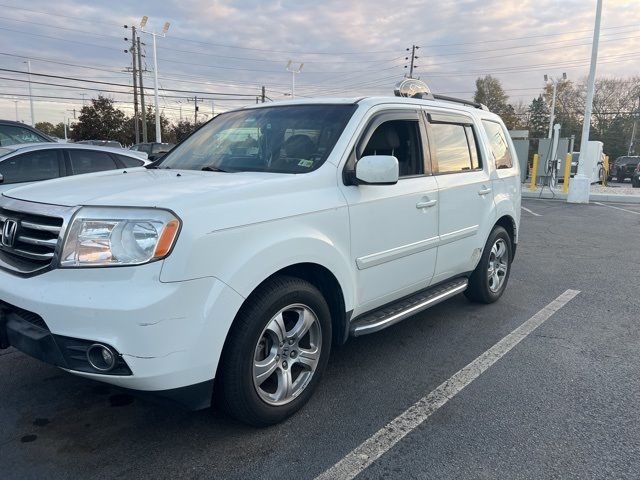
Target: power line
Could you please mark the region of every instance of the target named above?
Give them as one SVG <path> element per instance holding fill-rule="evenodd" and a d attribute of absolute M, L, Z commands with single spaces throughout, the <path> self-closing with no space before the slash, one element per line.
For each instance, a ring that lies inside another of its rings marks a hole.
<path fill-rule="evenodd" d="M 131 88 L 131 85 L 118 83 L 84 79 L 73 77 L 39 73 L 31 72 L 31 75 L 69 80 L 89 83 L 98 84 Z M 193 93 L 211 95 L 215 95 L 235 97 L 246 97 L 255 98 L 255 95 L 220 92 L 197 91 L 165 88 L 159 88 L 159 90 L 182 93 Z M 25 74 L 29 73 L 24 71 L 11 69 L 0 68 L 0 71 L 4 71 L 14 73 Z M 128 93 L 126 92 L 116 92 L 119 93 Z M 149 89 L 147 86 L 145 89 Z"/>

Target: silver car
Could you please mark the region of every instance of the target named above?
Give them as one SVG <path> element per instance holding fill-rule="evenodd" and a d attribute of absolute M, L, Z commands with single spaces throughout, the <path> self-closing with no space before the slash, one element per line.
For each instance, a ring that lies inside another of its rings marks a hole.
<path fill-rule="evenodd" d="M 82 144 L 56 143 L 25 143 L 0 147 L 0 192 L 31 183 L 67 176 L 126 168 L 142 167 L 150 163 L 143 152 L 138 152 L 120 149 L 95 146 Z"/>

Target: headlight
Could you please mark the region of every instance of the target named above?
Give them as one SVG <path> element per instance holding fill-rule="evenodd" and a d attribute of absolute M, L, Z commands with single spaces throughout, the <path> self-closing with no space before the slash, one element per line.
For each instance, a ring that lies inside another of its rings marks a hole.
<path fill-rule="evenodd" d="M 139 265 L 166 257 L 173 247 L 180 228 L 180 220 L 169 211 L 155 209 L 87 207 L 81 209 L 75 216 L 67 234 L 60 262 L 60 267 L 81 267 Z"/>

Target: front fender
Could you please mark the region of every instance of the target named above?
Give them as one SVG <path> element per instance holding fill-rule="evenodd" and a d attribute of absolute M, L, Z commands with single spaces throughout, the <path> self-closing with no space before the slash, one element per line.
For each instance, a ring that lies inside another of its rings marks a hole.
<path fill-rule="evenodd" d="M 301 263 L 315 263 L 331 271 L 341 286 L 347 311 L 354 307 L 354 280 L 349 258 L 349 231 L 348 214 L 346 206 L 314 213 L 214 232 L 195 240 L 189 253 L 166 259 L 161 276 L 161 281 L 175 281 L 186 280 L 185 275 L 194 278 L 213 276 L 224 282 L 245 298 L 264 280 L 285 267 Z"/>

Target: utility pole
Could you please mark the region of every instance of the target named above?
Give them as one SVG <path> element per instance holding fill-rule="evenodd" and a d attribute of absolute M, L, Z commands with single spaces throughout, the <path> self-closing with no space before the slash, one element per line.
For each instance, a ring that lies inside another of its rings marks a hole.
<path fill-rule="evenodd" d="M 261 89 L 261 103 L 265 103 L 266 92 L 264 84 Z"/>
<path fill-rule="evenodd" d="M 25 63 L 27 64 L 28 76 L 28 88 L 30 104 L 31 126 L 35 128 L 34 108 L 32 92 L 31 75 L 31 64 L 29 59 Z"/>
<path fill-rule="evenodd" d="M 215 106 L 213 98 L 211 101 L 211 106 L 212 110 L 211 117 L 213 119 L 215 115 Z"/>
<path fill-rule="evenodd" d="M 157 53 L 157 44 L 156 37 L 158 36 L 165 37 L 170 25 L 170 22 L 165 22 L 161 33 L 151 32 L 144 30 L 145 27 L 148 20 L 148 16 L 143 16 L 140 26 L 142 32 L 152 35 L 153 43 L 154 80 L 155 94 L 154 102 L 155 104 L 155 122 L 156 142 L 161 143 L 161 133 L 160 116 L 158 94 L 158 76 Z"/>
<path fill-rule="evenodd" d="M 134 108 L 134 120 L 135 142 L 136 144 L 140 143 L 139 121 L 138 102 L 137 75 L 136 43 L 136 30 L 135 26 L 131 26 L 132 35 L 131 44 L 132 64 L 133 86 Z"/>
<path fill-rule="evenodd" d="M 141 60 L 141 43 L 139 35 L 136 39 L 136 51 L 138 62 L 138 70 L 140 89 L 141 116 L 142 132 L 142 140 L 144 143 L 148 143 L 147 125 L 146 116 L 145 97 L 145 93 L 143 83 L 143 66 Z"/>
<path fill-rule="evenodd" d="M 555 119 L 555 111 L 556 101 L 557 87 L 558 83 L 562 80 L 566 80 L 566 73 L 562 73 L 562 79 L 557 79 L 552 76 L 544 75 L 544 79 L 547 84 L 551 83 L 553 87 L 552 102 L 550 117 L 548 133 L 548 138 L 551 139 L 552 135 L 553 126 Z"/>
<path fill-rule="evenodd" d="M 639 97 L 638 106 L 638 110 L 635 112 L 634 117 L 634 121 L 633 125 L 632 134 L 627 155 L 630 156 L 635 150 L 635 138 L 637 127 L 637 122 L 639 117 L 640 119 L 640 95 Z"/>
<path fill-rule="evenodd" d="M 198 119 L 198 99 L 196 95 L 194 98 L 194 107 L 195 105 L 194 112 L 194 126 L 197 125 Z"/>
<path fill-rule="evenodd" d="M 411 56 L 410 61 L 409 74 L 408 78 L 414 78 L 413 76 L 414 68 L 417 68 L 417 65 L 415 65 L 415 60 L 419 58 L 416 54 L 416 50 L 420 48 L 419 46 L 413 45 L 412 45 L 411 49 L 407 48 L 407 51 L 411 50 Z M 409 60 L 409 57 L 405 57 L 405 60 Z M 406 64 L 404 68 L 407 68 Z"/>
<path fill-rule="evenodd" d="M 578 163 L 578 171 L 576 175 L 569 185 L 569 192 L 567 201 L 573 203 L 589 203 L 590 189 L 590 175 L 587 175 L 587 151 L 589 139 L 590 128 L 597 62 L 602 8 L 602 0 L 597 0 L 595 21 L 592 45 L 592 53 L 589 73 L 582 132 L 579 158 Z"/>
<path fill-rule="evenodd" d="M 297 69 L 292 66 L 293 62 L 290 59 L 286 67 L 287 71 L 292 73 L 292 79 L 291 98 L 294 99 L 295 97 L 295 75 L 300 73 L 302 70 L 304 63 L 300 63 L 298 68 Z"/>

